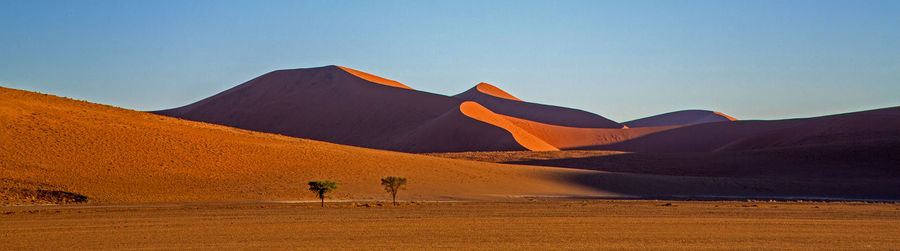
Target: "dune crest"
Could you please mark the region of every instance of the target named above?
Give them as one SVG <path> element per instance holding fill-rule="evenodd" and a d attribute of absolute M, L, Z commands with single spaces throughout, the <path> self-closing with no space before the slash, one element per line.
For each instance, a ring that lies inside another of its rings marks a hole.
<path fill-rule="evenodd" d="M 487 83 L 482 82 L 477 84 L 475 88 L 482 93 L 496 97 L 512 100 L 517 101 L 524 101 L 494 86 Z"/>
<path fill-rule="evenodd" d="M 460 113 L 459 108 L 462 100 L 442 95 L 372 83 L 337 66 L 273 71 L 203 100 L 178 108 L 153 112 L 158 114 L 196 121 L 211 123 L 251 130 L 363 147 L 408 152 L 439 152 L 489 150 L 524 150 L 505 130 L 470 118 Z"/>
<path fill-rule="evenodd" d="M 517 126 L 508 120 L 507 120 L 505 116 L 497 114 L 477 103 L 472 101 L 466 101 L 461 104 L 459 108 L 462 113 L 469 117 L 504 129 L 508 131 L 520 145 L 532 151 L 558 151 L 559 149 L 549 144 L 543 140 L 531 134 L 527 131 Z"/>
<path fill-rule="evenodd" d="M 712 111 L 716 114 L 726 118 L 727 119 L 732 121 L 736 121 L 739 120 L 735 118 L 720 112 L 714 111 Z"/>
<path fill-rule="evenodd" d="M 366 80 L 372 82 L 384 85 L 413 90 L 414 89 L 399 82 L 393 80 L 387 79 L 371 74 L 353 69 L 341 66 L 336 66 L 339 68 L 349 73 Z"/>
<path fill-rule="evenodd" d="M 625 122 L 623 124 L 631 128 L 640 127 L 670 126 L 677 125 L 686 125 L 707 123 L 716 122 L 737 121 L 737 119 L 720 112 L 705 110 L 682 110 L 680 111 L 670 112 Z"/>
<path fill-rule="evenodd" d="M 641 127 L 637 128 L 582 128 L 553 125 L 509 116 L 499 115 L 518 127 L 541 139 L 559 149 L 572 149 L 584 147 L 597 146 L 613 144 L 641 137 L 650 134 L 680 127 L 680 126 Z"/>
<path fill-rule="evenodd" d="M 623 128 L 623 125 L 596 114 L 577 109 L 527 102 L 518 99 L 494 86 L 485 83 L 481 83 L 462 93 L 452 96 L 455 98 L 466 101 L 473 101 L 498 114 L 547 124 L 571 127 L 588 128 Z"/>

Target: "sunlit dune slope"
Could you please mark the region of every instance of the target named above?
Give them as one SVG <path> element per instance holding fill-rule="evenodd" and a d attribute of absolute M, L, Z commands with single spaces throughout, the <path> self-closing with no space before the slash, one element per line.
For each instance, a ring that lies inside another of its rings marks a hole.
<path fill-rule="evenodd" d="M 668 126 L 679 125 L 700 124 L 704 123 L 728 121 L 735 121 L 737 119 L 719 112 L 704 110 L 682 110 L 684 111 L 679 111 L 662 114 L 634 120 L 622 123 L 631 128 L 640 127 Z"/>
<path fill-rule="evenodd" d="M 810 118 L 762 121 L 737 121 L 717 122 L 686 126 L 650 134 L 630 140 L 605 146 L 588 147 L 584 149 L 613 150 L 635 152 L 692 152 L 737 151 L 796 146 L 807 146 L 856 143 L 890 139 L 900 139 L 900 106 L 882 109 Z"/>
<path fill-rule="evenodd" d="M 519 99 L 504 91 L 492 85 L 483 82 L 476 85 L 475 89 L 481 93 L 501 98 L 517 101 L 524 101 Z"/>
<path fill-rule="evenodd" d="M 339 68 L 358 77 L 362 78 L 368 81 L 385 85 L 402 88 L 409 89 L 414 89 L 401 83 L 396 81 L 383 78 L 378 76 L 363 72 L 353 69 L 341 66 L 336 66 Z"/>
<path fill-rule="evenodd" d="M 453 97 L 469 101 L 474 101 L 496 113 L 521 119 L 547 124 L 571 127 L 590 128 L 622 128 L 622 125 L 598 115 L 588 112 L 575 109 L 525 102 L 518 99 L 494 86 L 485 83 L 481 83 L 476 86 L 462 93 L 458 94 Z"/>
<path fill-rule="evenodd" d="M 677 128 L 678 126 L 645 127 L 635 128 L 623 128 L 619 129 L 607 128 L 582 128 L 552 125 L 508 116 L 499 115 L 510 121 L 514 125 L 555 147 L 561 149 L 573 149 L 577 148 L 613 144 L 637 138 L 646 135 L 670 129 Z"/>
<path fill-rule="evenodd" d="M 495 113 L 482 106 L 475 102 L 467 101 L 460 106 L 460 111 L 468 116 L 503 128 L 512 133 L 513 136 L 518 143 L 528 149 L 534 151 L 554 151 L 559 149 L 549 144 L 540 138 L 536 137 L 527 131 L 520 128 L 503 116 Z"/>
<path fill-rule="evenodd" d="M 391 82 L 383 83 L 382 78 L 337 66 L 275 71 L 256 78 L 236 87 L 184 107 L 154 112 L 164 115 L 258 131 L 364 147 L 409 152 L 438 152 L 488 150 L 517 150 L 526 149 L 514 140 L 512 134 L 500 127 L 470 118 L 459 113 L 461 100 L 442 95 L 389 86 Z"/>
<path fill-rule="evenodd" d="M 409 190 L 401 193 L 401 198 L 433 199 L 466 198 L 502 198 L 508 195 L 594 195 L 603 193 L 571 181 L 573 177 L 593 173 L 550 168 L 502 165 L 445 159 L 409 154 L 360 148 L 243 130 L 173 118 L 12 89 L 0 88 L 0 187 L 59 190 L 82 194 L 95 201 L 114 202 L 302 200 L 314 198 L 305 188 L 306 181 L 317 179 L 330 179 L 340 183 L 341 188 L 335 195 L 337 199 L 385 199 L 378 178 L 389 175 L 409 177 Z"/>

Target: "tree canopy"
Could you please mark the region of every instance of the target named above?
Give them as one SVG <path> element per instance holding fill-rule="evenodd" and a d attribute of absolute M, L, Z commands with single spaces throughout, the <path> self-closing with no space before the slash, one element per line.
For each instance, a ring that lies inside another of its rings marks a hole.
<path fill-rule="evenodd" d="M 327 194 L 334 191 L 338 189 L 338 186 L 336 182 L 328 180 L 322 181 L 312 181 L 308 182 L 309 190 L 315 193 L 316 197 L 320 199 L 323 207 L 324 207 L 324 200 L 327 196 Z"/>
<path fill-rule="evenodd" d="M 399 190 L 406 190 L 407 179 L 404 177 L 389 176 L 381 179 L 381 183 L 384 187 L 386 192 L 390 193 L 392 196 L 394 205 L 397 205 L 396 196 Z"/>

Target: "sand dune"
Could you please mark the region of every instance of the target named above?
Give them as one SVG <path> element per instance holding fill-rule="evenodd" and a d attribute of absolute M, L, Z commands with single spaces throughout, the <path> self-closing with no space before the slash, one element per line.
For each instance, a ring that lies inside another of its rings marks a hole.
<path fill-rule="evenodd" d="M 474 87 L 453 97 L 469 101 L 474 101 L 496 113 L 521 119 L 533 121 L 546 124 L 570 127 L 589 128 L 622 128 L 622 125 L 598 115 L 580 110 L 555 106 L 526 102 L 520 100 L 494 86 L 484 83 L 480 83 Z"/>
<path fill-rule="evenodd" d="M 524 101 L 492 85 L 483 82 L 478 84 L 474 88 L 481 93 L 501 98 L 517 101 Z"/>
<path fill-rule="evenodd" d="M 896 187 L 896 183 L 866 180 L 855 183 L 838 185 L 824 181 L 803 182 L 735 177 L 719 178 L 623 173 L 488 163 L 426 156 L 361 148 L 258 132 L 184 120 L 24 91 L 0 88 L 0 140 L 0 191 L 35 189 L 70 192 L 88 197 L 89 201 L 102 202 L 289 201 L 313 199 L 303 186 L 307 180 L 330 179 L 340 182 L 342 188 L 333 196 L 337 199 L 366 200 L 388 198 L 378 183 L 378 178 L 389 175 L 405 176 L 410 179 L 409 189 L 400 196 L 407 199 L 456 199 L 499 200 L 529 196 L 745 196 L 749 197 L 798 195 L 817 196 L 842 195 L 872 198 L 886 187 Z M 454 116 L 465 116 L 458 107 Z M 0 200 L 9 199 L 7 194 L 0 194 Z"/>
<path fill-rule="evenodd" d="M 637 128 L 583 128 L 552 125 L 518 118 L 509 116 L 503 116 L 504 118 L 525 131 L 541 139 L 554 147 L 561 149 L 573 149 L 592 146 L 605 145 L 613 144 L 641 137 L 642 136 L 678 127 L 678 126 L 645 127 Z"/>
<path fill-rule="evenodd" d="M 340 182 L 342 188 L 334 195 L 338 199 L 386 199 L 378 180 L 381 176 L 393 175 L 409 177 L 409 190 L 402 194 L 405 198 L 428 199 L 466 199 L 503 198 L 510 195 L 585 195 L 614 194 L 572 182 L 573 178 L 588 172 L 550 168 L 490 164 L 360 148 L 244 130 L 190 121 L 0 87 L 0 140 L 0 188 L 61 190 L 84 195 L 91 200 L 106 202 L 236 201 L 305 200 L 314 198 L 303 186 L 307 180 L 330 179 Z"/>
<path fill-rule="evenodd" d="M 465 115 L 503 128 L 512 133 L 513 136 L 518 143 L 528 149 L 534 151 L 555 151 L 559 149 L 550 144 L 549 144 L 542 139 L 533 135 L 527 131 L 519 127 L 508 119 L 509 118 L 495 113 L 475 102 L 467 101 L 462 103 L 460 109 Z"/>
<path fill-rule="evenodd" d="M 866 198 L 900 200 L 900 166 L 900 155 L 896 154 L 900 146 L 900 139 L 885 139 L 865 142 L 799 146 L 746 151 L 681 153 L 633 153 L 613 151 L 493 152 L 467 152 L 430 154 L 434 156 L 502 163 L 562 167 L 625 173 L 661 175 L 665 177 L 691 177 L 701 183 L 714 180 L 720 183 L 739 182 L 758 196 L 766 195 L 823 197 L 834 198 Z M 726 192 L 708 189 L 707 193 L 742 193 L 738 191 Z M 663 194 L 668 192 L 656 191 Z"/>
<path fill-rule="evenodd" d="M 750 150 L 807 145 L 822 145 L 865 142 L 876 140 L 900 138 L 900 107 L 881 109 L 811 118 L 763 121 L 736 121 L 707 123 L 680 127 L 649 134 L 626 141 L 603 146 L 586 147 L 583 149 L 613 150 L 635 152 L 701 152 Z"/>
<path fill-rule="evenodd" d="M 316 68 L 274 71 L 208 98 L 183 107 L 155 112 L 163 115 L 263 132 L 267 132 L 363 147 L 416 153 L 427 152 L 489 151 L 506 150 L 551 150 L 614 143 L 656 130 L 617 131 L 608 129 L 623 126 L 598 115 L 574 109 L 524 102 L 496 87 L 483 83 L 462 94 L 452 97 L 414 90 L 398 82 L 341 66 L 327 66 Z"/>
<path fill-rule="evenodd" d="M 385 85 L 413 90 L 414 89 L 401 83 L 396 81 L 383 78 L 378 76 L 363 72 L 353 69 L 341 66 L 336 66 L 341 69 L 356 76 L 371 82 L 377 83 Z"/>
<path fill-rule="evenodd" d="M 416 153 L 443 152 L 539 150 L 543 151 L 561 149 L 610 150 L 634 152 L 703 152 L 748 150 L 810 144 L 826 144 L 832 141 L 856 141 L 896 136 L 898 124 L 896 114 L 838 115 L 834 117 L 769 121 L 740 121 L 718 112 L 702 110 L 690 110 L 668 113 L 619 124 L 595 114 L 575 109 L 526 102 L 490 84 L 482 83 L 453 97 L 414 90 L 396 81 L 340 66 L 327 67 L 275 71 L 198 102 L 179 108 L 154 112 L 163 115 L 257 131 L 363 147 Z"/>
<path fill-rule="evenodd" d="M 719 112 L 704 110 L 682 110 L 684 111 L 679 111 L 667 113 L 625 122 L 623 124 L 631 128 L 640 127 L 668 126 L 679 125 L 700 124 L 704 123 L 728 121 L 736 121 L 737 119 Z"/>
<path fill-rule="evenodd" d="M 499 127 L 463 115 L 458 111 L 463 101 L 446 96 L 402 88 L 395 88 L 393 82 L 386 82 L 372 75 L 336 66 L 275 71 L 203 100 L 183 107 L 155 112 L 164 115 L 258 131 L 364 147 L 409 152 L 438 152 L 484 150 L 517 150 L 526 148 L 516 143 L 513 134 Z"/>

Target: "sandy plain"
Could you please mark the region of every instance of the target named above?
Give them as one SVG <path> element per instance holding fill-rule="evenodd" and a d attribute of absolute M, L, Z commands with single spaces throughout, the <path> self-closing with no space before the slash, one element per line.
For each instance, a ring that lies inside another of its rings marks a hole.
<path fill-rule="evenodd" d="M 900 241 L 900 203 L 830 202 L 704 201 L 604 200 L 525 201 L 517 202 L 407 202 L 397 207 L 385 204 L 344 202 L 328 203 L 324 209 L 313 203 L 168 204 L 37 206 L 0 207 L 0 249 L 30 250 L 51 248 L 60 249 L 408 249 L 604 249 L 629 250 L 703 250 L 707 249 L 760 250 L 896 250 Z"/>

